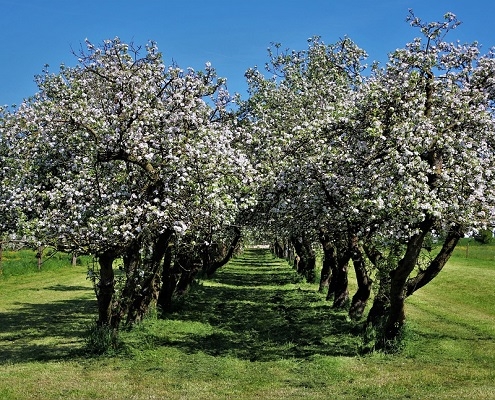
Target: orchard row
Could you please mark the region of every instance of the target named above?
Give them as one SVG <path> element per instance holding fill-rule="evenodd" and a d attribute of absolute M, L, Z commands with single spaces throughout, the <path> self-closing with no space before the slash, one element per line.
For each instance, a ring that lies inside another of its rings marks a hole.
<path fill-rule="evenodd" d="M 347 37 L 329 46 L 316 37 L 309 40 L 307 50 L 289 51 L 276 44 L 270 49 L 266 72 L 254 68 L 245 72 L 250 94 L 247 100 L 230 95 L 210 64 L 200 71 L 165 65 L 154 41 L 142 51 L 115 38 L 97 46 L 88 42 L 75 67 L 62 66 L 56 74 L 47 70 L 37 77 L 39 92 L 15 109 L 3 109 L 0 116 L 1 176 L 0 227 L 4 235 L 99 257 L 99 268 L 92 275 L 97 293 L 100 325 L 118 326 L 140 320 L 154 298 L 166 312 L 174 294 L 183 292 L 198 273 L 210 275 L 230 258 L 245 233 L 272 244 L 281 257 L 294 251 L 298 270 L 314 281 L 314 247 L 321 245 L 325 254 L 322 280 L 327 282 L 336 307 L 347 304 L 347 266 L 352 259 L 360 289 L 351 302 L 350 315 L 360 319 L 370 296 L 372 280 L 378 288 L 367 321 L 381 330 L 376 345 L 384 348 L 398 337 L 404 323 L 404 299 L 432 280 L 444 266 L 459 239 L 469 231 L 490 227 L 494 220 L 495 131 L 494 127 L 495 53 L 481 54 L 479 46 L 445 42 L 443 37 L 459 23 L 454 15 L 447 14 L 442 22 L 425 23 L 411 14 L 409 23 L 420 30 L 422 36 L 390 54 L 387 65 L 365 65 L 366 53 Z M 425 258 L 425 248 L 438 239 L 440 244 L 434 254 Z M 124 274 L 116 280 L 114 261 L 122 260 Z"/>

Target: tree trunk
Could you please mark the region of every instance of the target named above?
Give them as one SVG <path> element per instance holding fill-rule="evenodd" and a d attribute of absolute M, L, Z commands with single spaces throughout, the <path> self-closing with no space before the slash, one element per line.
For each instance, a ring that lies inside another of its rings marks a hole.
<path fill-rule="evenodd" d="M 364 249 L 368 258 L 378 272 L 377 277 L 379 284 L 378 291 L 374 298 L 372 306 L 367 317 L 367 326 L 372 327 L 379 328 L 383 323 L 390 306 L 389 298 L 390 286 L 390 276 L 389 271 L 384 271 L 383 266 L 384 256 L 378 249 L 364 245 Z M 395 254 L 394 249 L 390 249 L 390 254 Z"/>
<path fill-rule="evenodd" d="M 291 241 L 294 247 L 296 253 L 299 259 L 297 265 L 297 272 L 305 277 L 308 283 L 314 283 L 316 279 L 315 269 L 316 265 L 316 256 L 312 248 L 311 244 L 303 234 L 299 237 L 292 237 Z"/>
<path fill-rule="evenodd" d="M 188 259 L 186 264 L 184 263 L 180 265 L 184 268 L 181 272 L 176 288 L 176 293 L 179 297 L 185 294 L 193 282 L 196 275 L 199 270 L 199 265 L 193 262 L 193 260 Z"/>
<path fill-rule="evenodd" d="M 338 260 L 336 247 L 328 241 L 326 249 L 324 249 L 324 263 L 327 264 L 329 269 L 330 269 L 328 289 L 326 299 L 327 301 L 332 300 L 336 292 L 338 284 L 339 264 Z"/>
<path fill-rule="evenodd" d="M 194 252 L 183 252 L 177 254 L 175 259 L 174 268 L 178 276 L 177 284 L 175 290 L 176 295 L 180 296 L 184 294 L 192 283 L 197 273 L 201 267 L 201 263 L 198 258 L 194 256 Z"/>
<path fill-rule="evenodd" d="M 378 291 L 375 297 L 371 308 L 368 314 L 366 324 L 370 327 L 374 327 L 380 330 L 389 311 L 390 307 L 390 301 L 389 297 L 390 289 L 390 276 L 387 274 L 380 278 Z"/>
<path fill-rule="evenodd" d="M 148 311 L 151 303 L 155 297 L 155 293 L 156 281 L 158 277 L 156 273 L 151 273 L 146 279 L 141 286 L 139 290 L 136 294 L 132 299 L 133 300 L 130 304 L 127 314 L 126 325 L 131 325 L 142 320 L 144 318 Z"/>
<path fill-rule="evenodd" d="M 315 283 L 316 281 L 316 256 L 310 244 L 307 242 L 305 247 L 306 247 L 307 260 L 306 262 L 305 269 L 303 272 L 305 278 L 307 283 Z"/>
<path fill-rule="evenodd" d="M 173 269 L 173 257 L 172 246 L 169 246 L 164 256 L 163 266 L 161 280 L 161 284 L 160 291 L 158 296 L 157 303 L 158 308 L 160 308 L 162 312 L 170 312 L 172 309 L 172 300 L 176 287 L 179 278 Z"/>
<path fill-rule="evenodd" d="M 289 239 L 285 240 L 285 246 L 287 250 L 287 260 L 289 263 L 290 264 L 294 264 L 295 259 L 296 255 L 295 256 L 294 248 L 291 243 Z"/>
<path fill-rule="evenodd" d="M 279 258 L 283 258 L 283 247 L 279 242 L 277 238 L 273 244 L 273 252 L 275 256 Z"/>
<path fill-rule="evenodd" d="M 404 324 L 405 318 L 404 302 L 406 297 L 405 288 L 406 282 L 410 274 L 417 264 L 418 258 L 420 254 L 425 236 L 430 230 L 433 225 L 433 220 L 427 217 L 420 227 L 420 231 L 411 238 L 408 243 L 405 254 L 399 262 L 397 268 L 391 272 L 390 289 L 390 307 L 384 328 L 384 334 L 381 343 L 377 343 L 377 348 L 382 348 L 386 349 L 395 344 L 402 330 Z"/>
<path fill-rule="evenodd" d="M 241 233 L 240 228 L 234 227 L 234 237 L 231 243 L 227 252 L 222 259 L 216 260 L 210 265 L 204 266 L 203 264 L 203 269 L 206 269 L 206 273 L 208 277 L 211 277 L 217 270 L 225 265 L 232 257 L 234 253 L 241 238 Z"/>
<path fill-rule="evenodd" d="M 335 291 L 332 289 L 330 289 L 330 285 L 332 273 L 332 266 L 335 266 L 335 270 L 337 269 L 337 265 L 335 253 L 335 249 L 330 240 L 329 236 L 322 230 L 320 230 L 320 242 L 322 246 L 323 252 L 323 257 L 322 268 L 320 278 L 319 288 L 319 292 L 323 292 L 328 287 L 327 295 L 332 295 Z"/>
<path fill-rule="evenodd" d="M 0 235 L 0 276 L 3 272 L 3 247 L 4 241 L 3 243 L 3 239 Z"/>
<path fill-rule="evenodd" d="M 345 237 L 339 237 L 334 241 L 333 250 L 333 256 L 329 251 L 329 262 L 333 263 L 331 264 L 332 273 L 326 300 L 331 300 L 333 294 L 333 306 L 331 307 L 338 309 L 343 308 L 347 305 L 349 300 L 348 281 L 348 263 L 351 257 Z"/>
<path fill-rule="evenodd" d="M 97 256 L 100 267 L 100 277 L 97 288 L 97 294 L 98 312 L 99 316 L 98 323 L 99 326 L 112 326 L 112 303 L 114 292 L 114 286 L 115 282 L 114 280 L 113 263 L 116 257 L 115 253 L 111 251 L 107 251 Z"/>
<path fill-rule="evenodd" d="M 159 280 L 160 270 L 162 266 L 162 262 L 169 247 L 169 243 L 174 231 L 167 230 L 159 235 L 154 244 L 150 256 L 142 261 L 142 270 L 138 269 L 134 271 L 133 275 L 140 284 L 137 288 L 134 283 L 132 295 L 131 295 L 127 312 L 126 324 L 129 325 L 141 321 L 148 311 L 151 303 L 156 297 L 156 293 L 157 281 Z M 133 257 L 139 263 L 135 263 L 136 268 L 141 264 L 137 258 L 139 255 Z"/>
<path fill-rule="evenodd" d="M 337 271 L 336 275 L 332 277 L 334 288 L 334 295 L 333 308 L 337 309 L 341 309 L 347 306 L 349 301 L 348 278 L 348 263 L 350 259 L 350 256 L 346 251 L 342 256 L 338 257 L 338 262 Z"/>
<path fill-rule="evenodd" d="M 43 262 L 43 255 L 44 247 L 42 246 L 38 246 L 38 249 L 36 254 L 37 260 L 37 264 L 38 270 L 41 270 Z"/>
<path fill-rule="evenodd" d="M 303 253 L 302 246 L 302 240 L 300 240 L 294 236 L 290 236 L 292 237 L 290 239 L 295 251 L 296 257 L 299 261 L 298 260 L 297 264 L 298 265 L 294 264 L 295 269 L 299 274 L 301 266 L 304 261 L 302 259 L 302 251 Z"/>
<path fill-rule="evenodd" d="M 358 289 L 352 299 L 349 314 L 352 319 L 358 320 L 362 317 L 371 293 L 372 282 L 367 271 L 363 251 L 360 249 L 357 235 L 351 233 L 350 238 L 350 249 L 358 287 Z"/>

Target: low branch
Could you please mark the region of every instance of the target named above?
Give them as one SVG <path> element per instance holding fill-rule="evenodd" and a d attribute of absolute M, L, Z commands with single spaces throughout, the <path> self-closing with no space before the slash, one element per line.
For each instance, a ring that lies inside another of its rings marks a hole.
<path fill-rule="evenodd" d="M 463 236 L 461 228 L 459 225 L 455 225 L 449 232 L 444 242 L 440 251 L 435 258 L 434 258 L 426 269 L 422 270 L 413 278 L 408 279 L 406 286 L 406 297 L 410 297 L 414 292 L 427 284 L 436 277 L 445 265 L 461 237 Z"/>

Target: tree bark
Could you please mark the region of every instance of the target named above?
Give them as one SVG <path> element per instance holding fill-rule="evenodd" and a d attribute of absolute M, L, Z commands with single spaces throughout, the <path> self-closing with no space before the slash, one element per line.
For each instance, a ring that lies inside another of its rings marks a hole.
<path fill-rule="evenodd" d="M 339 309 L 343 308 L 347 305 L 349 300 L 348 279 L 348 263 L 351 256 L 348 250 L 348 246 L 344 236 L 336 238 L 332 246 L 333 250 L 329 250 L 326 254 L 330 263 L 331 263 L 330 267 L 332 271 L 331 278 L 329 285 L 329 289 L 327 293 L 327 300 L 331 300 L 333 295 L 333 308 Z"/>
<path fill-rule="evenodd" d="M 404 304 L 406 296 L 405 289 L 406 282 L 410 274 L 417 264 L 418 258 L 421 251 L 424 239 L 426 235 L 430 230 L 433 225 L 433 219 L 427 216 L 421 225 L 419 233 L 412 236 L 407 245 L 406 252 L 398 264 L 397 268 L 391 272 L 390 289 L 390 307 L 384 328 L 384 334 L 381 343 L 377 343 L 377 347 L 386 349 L 391 345 L 396 342 L 403 327 L 405 319 L 405 315 Z"/>
<path fill-rule="evenodd" d="M 315 266 L 316 268 L 316 256 L 312 248 L 311 243 L 307 239 L 303 233 L 299 238 L 294 236 L 290 239 L 293 245 L 296 253 L 299 259 L 297 265 L 297 272 L 305 277 L 306 281 L 309 283 L 314 283 L 316 279 Z"/>
<path fill-rule="evenodd" d="M 371 293 L 372 282 L 367 271 L 363 252 L 359 246 L 358 237 L 354 234 L 350 234 L 350 250 L 358 287 L 358 289 L 352 299 L 349 314 L 352 319 L 358 320 L 362 317 Z"/>
<path fill-rule="evenodd" d="M 350 254 L 346 251 L 342 256 L 338 256 L 337 259 L 338 262 L 336 275 L 332 277 L 334 288 L 334 298 L 332 307 L 336 309 L 341 309 L 347 306 L 349 301 L 348 278 L 348 263 L 350 259 Z"/>
<path fill-rule="evenodd" d="M 206 265 L 206 273 L 208 277 L 211 277 L 217 270 L 225 265 L 232 257 L 234 253 L 241 238 L 241 233 L 240 228 L 234 227 L 234 237 L 231 243 L 227 252 L 222 259 L 216 260 L 210 265 Z M 205 266 L 202 267 L 205 268 Z"/>
<path fill-rule="evenodd" d="M 38 246 L 37 252 L 36 254 L 37 260 L 37 264 L 38 270 L 41 270 L 43 262 L 43 256 L 44 246 Z"/>
<path fill-rule="evenodd" d="M 194 262 L 194 260 L 189 257 L 186 257 L 182 259 L 180 266 L 182 271 L 181 271 L 179 279 L 177 283 L 176 290 L 176 295 L 180 296 L 184 295 L 187 291 L 192 283 L 200 268 L 199 263 Z"/>
<path fill-rule="evenodd" d="M 390 290 L 390 277 L 387 273 L 379 279 L 379 288 L 367 317 L 367 326 L 374 327 L 380 329 L 383 324 L 387 314 L 388 314 L 390 307 L 390 300 L 389 296 Z"/>
<path fill-rule="evenodd" d="M 122 290 L 121 294 L 118 299 L 118 303 L 113 318 L 113 324 L 118 327 L 123 319 L 128 319 L 129 309 L 137 293 L 137 287 L 140 283 L 140 277 L 138 271 L 143 271 L 142 260 L 140 252 L 141 248 L 141 240 L 137 240 L 127 248 L 123 256 L 123 266 L 126 278 Z"/>
<path fill-rule="evenodd" d="M 275 256 L 279 258 L 283 258 L 283 247 L 276 238 L 273 244 L 273 252 Z"/>
<path fill-rule="evenodd" d="M 143 260 L 142 265 L 143 277 L 140 276 L 141 270 L 138 269 L 134 271 L 133 276 L 137 278 L 137 282 L 140 282 L 140 287 L 132 286 L 133 291 L 131 295 L 127 312 L 126 324 L 130 325 L 142 320 L 148 311 L 151 303 L 156 297 L 156 289 L 161 267 L 163 267 L 162 262 L 169 247 L 169 243 L 174 231 L 167 230 L 158 236 L 154 244 L 149 258 Z M 135 266 L 139 266 L 141 264 L 137 258 L 138 262 Z M 139 256 L 139 255 L 133 257 L 135 258 Z"/>
<path fill-rule="evenodd" d="M 98 255 L 98 260 L 100 267 L 100 277 L 97 288 L 97 294 L 98 312 L 99 318 L 97 324 L 100 326 L 112 326 L 112 303 L 114 292 L 114 284 L 115 286 L 113 267 L 113 263 L 116 258 L 116 254 L 111 251 L 107 251 Z"/>
<path fill-rule="evenodd" d="M 287 256 L 287 260 L 289 263 L 290 264 L 294 264 L 294 262 L 296 257 L 295 253 L 294 248 L 289 239 L 286 239 L 284 243 L 285 243 L 285 245 Z"/>
<path fill-rule="evenodd" d="M 157 301 L 157 305 L 159 309 L 163 312 L 170 312 L 172 309 L 172 300 L 179 277 L 178 276 L 173 269 L 173 257 L 172 246 L 169 246 L 166 251 L 164 257 L 162 273 L 161 278 L 161 285 Z"/>
<path fill-rule="evenodd" d="M 330 288 L 331 277 L 333 272 L 332 269 L 333 265 L 336 272 L 337 265 L 335 253 L 335 249 L 330 240 L 329 236 L 322 230 L 320 230 L 320 242 L 322 246 L 323 252 L 323 258 L 321 274 L 320 275 L 319 292 L 323 292 L 328 287 L 327 296 L 333 294 L 334 290 Z"/>
<path fill-rule="evenodd" d="M 0 234 L 0 276 L 3 272 L 3 244 L 4 244 L 2 236 Z"/>

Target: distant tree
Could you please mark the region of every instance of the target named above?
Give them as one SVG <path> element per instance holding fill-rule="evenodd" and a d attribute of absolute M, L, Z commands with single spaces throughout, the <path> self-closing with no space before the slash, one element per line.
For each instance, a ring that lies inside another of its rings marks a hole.
<path fill-rule="evenodd" d="M 489 244 L 492 242 L 493 238 L 493 231 L 489 229 L 482 229 L 474 235 L 474 239 L 478 242 L 482 244 Z"/>

